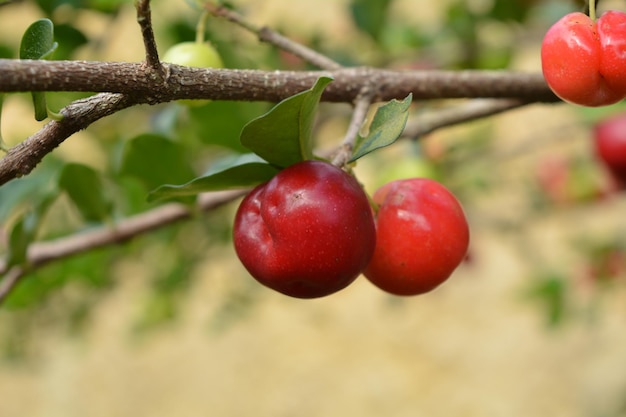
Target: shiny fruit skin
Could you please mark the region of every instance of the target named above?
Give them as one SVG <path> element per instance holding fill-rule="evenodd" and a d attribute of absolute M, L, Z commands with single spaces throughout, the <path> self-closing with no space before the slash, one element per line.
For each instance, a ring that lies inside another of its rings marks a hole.
<path fill-rule="evenodd" d="M 596 154 L 599 159 L 606 167 L 618 184 L 618 188 L 623 189 L 626 187 L 626 114 L 622 113 L 611 117 L 596 124 L 594 128 L 594 145 Z"/>
<path fill-rule="evenodd" d="M 191 42 L 183 42 L 173 46 L 165 52 L 162 58 L 163 62 L 192 67 L 201 68 L 223 68 L 224 64 L 217 50 L 211 45 L 207 43 Z M 185 104 L 191 106 L 198 106 L 206 104 L 211 100 L 179 100 L 180 104 Z"/>
<path fill-rule="evenodd" d="M 243 265 L 254 278 L 262 284 L 279 292 L 296 298 L 318 298 L 337 292 L 352 283 L 368 263 L 374 251 L 376 234 L 372 212 L 368 198 L 355 178 L 329 163 L 318 161 L 304 161 L 284 169 L 268 182 L 257 187 L 246 196 L 240 205 L 235 217 L 233 238 L 236 252 Z"/>
<path fill-rule="evenodd" d="M 622 97 L 626 97 L 626 78 L 624 74 L 626 73 L 626 13 L 615 11 L 608 11 L 599 18 L 597 24 L 597 30 L 601 45 L 602 54 L 599 72 L 604 78 L 610 89 L 619 93 Z"/>
<path fill-rule="evenodd" d="M 626 67 L 626 59 L 618 53 L 624 48 L 622 37 L 625 31 L 626 13 L 610 11 L 602 15 L 596 23 L 589 16 L 578 12 L 568 14 L 555 23 L 548 31 L 544 37 L 541 50 L 542 70 L 546 81 L 553 92 L 563 100 L 576 104 L 593 107 L 613 104 L 623 99 L 626 95 L 626 86 L 622 75 Z"/>
<path fill-rule="evenodd" d="M 379 206 L 376 217 L 377 237 L 376 249 L 372 258 L 364 273 L 367 279 L 381 289 L 392 294 L 405 296 L 422 294 L 431 291 L 445 281 L 465 258 L 469 244 L 469 228 L 462 207 L 453 194 L 442 185 L 434 180 L 423 178 L 414 178 L 391 182 L 378 189 L 372 198 Z"/>
<path fill-rule="evenodd" d="M 214 47 L 207 43 L 189 42 L 183 42 L 173 46 L 165 52 L 161 61 L 191 67 L 206 68 L 222 68 L 223 64 L 222 59 Z"/>

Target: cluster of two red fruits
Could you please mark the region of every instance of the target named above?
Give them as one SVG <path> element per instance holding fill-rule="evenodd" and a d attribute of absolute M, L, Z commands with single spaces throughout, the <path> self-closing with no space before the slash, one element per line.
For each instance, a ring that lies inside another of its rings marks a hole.
<path fill-rule="evenodd" d="M 329 163 L 318 161 L 304 161 L 281 170 L 272 180 L 255 188 L 242 201 L 235 218 L 233 238 L 237 255 L 251 275 L 262 284 L 284 294 L 299 298 L 319 298 L 344 289 L 363 273 L 370 281 L 383 290 L 396 295 L 416 295 L 431 291 L 447 279 L 465 257 L 469 242 L 469 230 L 462 208 L 454 196 L 440 184 L 427 178 L 394 181 L 380 188 L 373 196 L 373 204 L 354 177 Z M 223 67 L 222 61 L 216 50 L 207 42 L 185 42 L 174 46 L 165 53 L 162 61 L 194 67 Z M 192 106 L 207 101 L 184 101 Z"/>
<path fill-rule="evenodd" d="M 543 40 L 541 52 L 542 68 L 545 80 L 554 93 L 563 100 L 583 106 L 595 107 L 613 104 L 626 98 L 626 13 L 614 10 L 607 11 L 596 19 L 595 12 L 595 0 L 589 0 L 589 15 L 578 12 L 567 14 L 553 25 L 547 32 Z M 626 189 L 626 115 L 617 115 L 597 124 L 594 133 L 596 155 L 608 170 L 618 189 Z"/>
<path fill-rule="evenodd" d="M 250 274 L 260 283 L 281 293 L 298 298 L 318 298 L 342 290 L 362 274 L 380 289 L 395 295 L 416 295 L 431 291 L 447 279 L 465 257 L 469 242 L 469 229 L 461 206 L 452 193 L 436 181 L 420 178 L 391 181 L 374 193 L 372 202 L 354 177 L 341 169 L 323 161 L 304 161 L 285 168 L 269 181 L 256 187 L 242 200 L 235 217 L 233 238 L 237 255 Z"/>
<path fill-rule="evenodd" d="M 548 30 L 543 39 L 541 51 L 542 68 L 545 80 L 555 94 L 565 101 L 585 106 L 595 107 L 613 104 L 626 98 L 626 13 L 613 10 L 606 12 L 596 19 L 595 0 L 590 0 L 589 15 L 579 12 L 567 14 L 558 21 Z"/>

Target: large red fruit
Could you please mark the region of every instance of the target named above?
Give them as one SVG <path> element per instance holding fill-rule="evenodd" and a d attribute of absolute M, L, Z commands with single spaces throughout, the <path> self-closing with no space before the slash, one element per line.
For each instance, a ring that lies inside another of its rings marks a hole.
<path fill-rule="evenodd" d="M 626 188 L 626 114 L 622 113 L 604 120 L 596 124 L 594 128 L 594 142 L 596 154 L 600 160 L 606 167 L 618 184 L 621 189 Z"/>
<path fill-rule="evenodd" d="M 608 11 L 595 21 L 585 14 L 577 12 L 568 14 L 555 23 L 548 31 L 544 37 L 541 50 L 542 68 L 546 81 L 554 93 L 565 101 L 587 106 L 601 106 L 615 103 L 626 97 L 626 80 L 623 75 L 626 70 L 626 13 L 615 11 Z"/>
<path fill-rule="evenodd" d="M 383 290 L 396 295 L 415 295 L 429 292 L 445 281 L 463 260 L 467 252 L 469 243 L 469 228 L 461 205 L 451 192 L 438 182 L 423 178 L 393 181 L 383 186 L 374 194 L 373 199 L 379 206 L 376 218 L 377 240 L 375 252 L 364 274 L 371 282 Z"/>
<path fill-rule="evenodd" d="M 234 228 L 234 243 L 238 257 L 253 277 L 266 286 L 287 295 L 300 298 L 313 298 L 325 296 L 345 288 L 359 275 L 371 258 L 375 245 L 376 233 L 370 204 L 362 188 L 354 178 L 333 165 L 318 161 L 305 161 L 284 169 L 268 182 L 257 187 L 244 198 L 236 214 Z"/>

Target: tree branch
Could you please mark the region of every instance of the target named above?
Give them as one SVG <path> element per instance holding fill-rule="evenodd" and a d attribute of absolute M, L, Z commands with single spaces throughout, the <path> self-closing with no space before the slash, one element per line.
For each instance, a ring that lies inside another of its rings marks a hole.
<path fill-rule="evenodd" d="M 476 99 L 444 109 L 439 109 L 417 115 L 407 124 L 403 136 L 413 139 L 417 139 L 442 127 L 449 126 L 490 116 L 530 104 L 529 102 L 517 99 Z"/>
<path fill-rule="evenodd" d="M 303 59 L 313 65 L 326 70 L 336 70 L 342 68 L 340 64 L 312 49 L 306 46 L 293 41 L 286 37 L 267 27 L 258 27 L 245 20 L 242 15 L 221 5 L 215 5 L 211 3 L 206 3 L 205 7 L 209 12 L 215 16 L 224 18 L 227 20 L 240 26 L 256 35 L 260 41 L 274 45 L 283 50 Z"/>
<path fill-rule="evenodd" d="M 19 282 L 26 273 L 26 269 L 21 266 L 15 266 L 8 271 L 5 276 L 0 283 L 0 306 L 6 298 Z"/>
<path fill-rule="evenodd" d="M 160 62 L 152 24 L 150 4 L 150 0 L 136 0 L 137 20 L 141 29 L 146 55 L 145 61 L 148 68 L 161 80 L 165 79 L 165 72 Z"/>
<path fill-rule="evenodd" d="M 529 101 L 554 102 L 559 100 L 549 89 L 541 73 L 472 70 L 456 71 L 423 70 L 405 71 L 360 67 L 344 68 L 332 71 L 275 71 L 189 68 L 172 64 L 162 64 L 168 74 L 163 83 L 148 76 L 144 65 L 136 63 L 73 61 L 8 60 L 0 58 L 0 92 L 55 91 L 112 92 L 128 94 L 138 102 L 154 104 L 179 99 L 202 99 L 277 102 L 311 87 L 320 76 L 332 76 L 335 80 L 326 88 L 322 100 L 334 102 L 353 102 L 364 85 L 377 85 L 380 93 L 378 99 L 385 101 L 413 94 L 414 100 L 454 98 L 517 98 Z"/>
<path fill-rule="evenodd" d="M 320 75 L 331 75 L 335 80 L 326 89 L 322 98 L 329 101 L 344 102 L 354 101 L 365 85 L 377 85 L 378 100 L 384 101 L 414 93 L 414 99 L 473 97 L 516 97 L 523 101 L 558 101 L 546 85 L 541 74 L 518 73 L 498 71 L 415 71 L 407 72 L 384 70 L 363 67 L 342 69 L 330 72 L 311 71 L 297 72 L 197 69 L 171 65 L 168 80 L 160 82 L 146 76 L 145 67 L 140 64 L 73 61 L 25 61 L 0 59 L 0 91 L 109 91 L 123 94 L 102 94 L 70 104 L 62 110 L 63 120 L 50 122 L 41 130 L 10 150 L 0 161 L 0 185 L 31 172 L 43 157 L 71 135 L 101 118 L 138 103 L 155 103 L 183 98 L 210 98 L 217 99 L 278 101 L 311 87 Z M 445 114 L 438 116 L 440 125 Z"/>
<path fill-rule="evenodd" d="M 246 190 L 230 190 L 201 194 L 198 199 L 197 210 L 193 210 L 184 205 L 176 203 L 169 203 L 148 211 L 123 220 L 111 227 L 107 226 L 46 242 L 41 242 L 30 245 L 28 249 L 27 263 L 28 267 L 16 266 L 10 269 L 4 261 L 0 259 L 0 274 L 6 274 L 4 278 L 0 283 L 0 305 L 25 274 L 43 266 L 49 262 L 66 258 L 98 248 L 122 243 L 142 234 L 192 217 L 198 211 L 209 211 L 229 202 L 243 195 Z"/>
<path fill-rule="evenodd" d="M 343 140 L 332 160 L 332 164 L 339 167 L 343 167 L 349 160 L 352 155 L 354 146 L 360 130 L 365 122 L 369 108 L 376 93 L 376 90 L 371 87 L 368 86 L 364 87 L 354 103 L 354 108 L 349 125 Z"/>
<path fill-rule="evenodd" d="M 85 128 L 96 121 L 132 105 L 136 103 L 127 96 L 122 94 L 102 93 L 91 97 L 74 102 L 62 109 L 60 113 L 64 116 L 62 120 L 49 122 L 40 130 L 19 144 L 9 149 L 5 156 L 0 159 L 0 186 L 13 179 L 29 174 L 44 157 L 71 135 Z"/>

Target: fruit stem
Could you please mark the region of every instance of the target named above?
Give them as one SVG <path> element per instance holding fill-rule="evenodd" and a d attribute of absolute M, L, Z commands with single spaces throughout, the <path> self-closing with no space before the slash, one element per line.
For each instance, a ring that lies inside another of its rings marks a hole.
<path fill-rule="evenodd" d="M 596 19 L 596 1 L 594 0 L 589 0 L 589 16 L 592 21 L 595 21 Z"/>
<path fill-rule="evenodd" d="M 205 35 L 206 21 L 209 15 L 209 12 L 205 10 L 201 15 L 196 26 L 196 43 L 203 43 L 205 39 L 204 37 Z"/>

